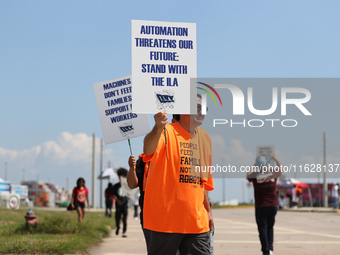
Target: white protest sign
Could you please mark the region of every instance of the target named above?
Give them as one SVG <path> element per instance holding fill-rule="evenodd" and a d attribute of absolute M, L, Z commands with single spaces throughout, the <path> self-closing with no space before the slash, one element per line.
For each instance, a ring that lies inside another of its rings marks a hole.
<path fill-rule="evenodd" d="M 256 157 L 260 157 L 263 156 L 267 159 L 266 160 L 268 167 L 269 165 L 274 167 L 275 165 L 276 167 L 275 162 L 272 157 L 273 154 L 275 154 L 274 145 L 270 145 L 266 146 L 257 146 L 256 149 Z"/>
<path fill-rule="evenodd" d="M 134 194 L 133 190 L 131 190 L 128 186 L 126 179 L 127 178 L 120 177 L 120 181 L 122 190 L 122 195 L 120 196 L 124 197 L 125 196 L 129 198 L 130 199 L 134 200 Z"/>
<path fill-rule="evenodd" d="M 197 78 L 197 64 L 196 27 L 196 23 L 190 23 L 133 20 L 132 20 L 132 75 L 133 79 L 136 83 L 133 90 L 133 102 L 134 112 L 139 113 L 156 113 L 162 110 L 168 113 L 179 114 L 190 114 L 190 109 L 197 112 L 196 101 L 196 90 L 194 96 L 194 100 L 190 100 L 190 78 Z"/>
<path fill-rule="evenodd" d="M 98 108 L 98 110 L 105 144 L 107 144 L 129 139 L 147 134 L 151 129 L 148 115 L 138 114 L 134 113 L 132 106 L 132 82 L 131 75 L 93 84 Z"/>

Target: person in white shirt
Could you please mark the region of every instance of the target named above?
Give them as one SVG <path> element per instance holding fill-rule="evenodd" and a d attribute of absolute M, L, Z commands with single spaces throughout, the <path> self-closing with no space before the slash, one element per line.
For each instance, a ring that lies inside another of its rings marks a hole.
<path fill-rule="evenodd" d="M 332 189 L 331 193 L 332 191 L 332 195 L 333 205 L 334 209 L 338 209 L 339 207 L 339 202 L 338 195 L 339 197 L 338 190 L 338 185 L 335 183 L 333 183 Z"/>
<path fill-rule="evenodd" d="M 135 194 L 134 205 L 134 219 L 138 219 L 138 208 L 139 204 L 140 190 L 138 189 Z"/>

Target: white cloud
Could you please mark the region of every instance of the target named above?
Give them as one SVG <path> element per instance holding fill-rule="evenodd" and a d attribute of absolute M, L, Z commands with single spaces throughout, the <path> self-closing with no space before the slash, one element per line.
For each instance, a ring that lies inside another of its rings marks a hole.
<path fill-rule="evenodd" d="M 255 159 L 255 155 L 249 151 L 244 148 L 241 141 L 237 139 L 231 139 L 229 147 L 225 142 L 224 138 L 220 135 L 216 134 L 216 135 L 211 136 L 212 143 L 213 157 L 214 161 L 220 164 L 224 163 L 227 165 L 229 164 L 234 166 L 247 165 L 252 165 Z"/>
<path fill-rule="evenodd" d="M 21 151 L 11 150 L 3 148 L 0 147 L 0 158 L 4 161 L 9 163 L 10 162 L 14 162 L 14 161 L 18 162 L 22 162 L 22 164 L 26 165 L 30 165 L 34 164 L 35 161 L 41 151 L 41 146 L 35 146 L 30 149 L 26 149 Z"/>
<path fill-rule="evenodd" d="M 324 164 L 324 160 L 323 156 L 316 157 L 311 155 L 304 155 L 300 157 L 292 160 L 293 161 L 288 163 L 291 163 L 299 165 L 302 164 L 302 165 L 307 164 L 311 165 L 312 164 Z M 340 157 L 336 157 L 331 155 L 328 155 L 326 158 L 326 164 L 339 164 L 340 162 Z"/>
<path fill-rule="evenodd" d="M 301 157 L 300 156 L 299 162 L 301 162 L 301 164 L 314 164 L 318 163 L 316 159 L 314 159 L 316 158 L 310 155 L 305 155 Z"/>
<path fill-rule="evenodd" d="M 0 147 L 0 162 L 2 166 L 0 168 L 0 177 L 5 178 L 7 173 L 7 179 L 14 183 L 20 183 L 23 177 L 23 169 L 25 169 L 25 173 L 26 179 L 36 179 L 37 177 L 47 179 L 55 179 L 60 177 L 78 175 L 89 174 L 91 170 L 92 154 L 92 137 L 84 133 L 72 134 L 68 132 L 64 132 L 55 140 L 47 141 L 40 145 L 35 146 L 29 149 L 21 150 L 12 150 Z M 96 169 L 99 165 L 100 139 L 96 137 Z M 104 156 L 112 158 L 113 157 L 111 149 L 104 149 Z M 3 165 L 5 161 L 7 164 L 7 172 L 5 173 Z"/>
<path fill-rule="evenodd" d="M 62 132 L 56 140 L 51 140 L 24 150 L 12 150 L 0 147 L 0 177 L 9 181 L 14 184 L 19 184 L 25 177 L 25 180 L 37 180 L 49 182 L 65 187 L 67 178 L 69 181 L 69 188 L 73 187 L 79 177 L 85 178 L 87 186 L 92 193 L 91 181 L 92 177 L 92 135 L 88 135 L 83 133 L 72 134 L 68 132 Z M 103 155 L 103 161 L 108 160 L 118 163 L 120 159 L 114 155 L 111 148 L 104 148 Z M 95 152 L 96 158 L 96 176 L 99 176 L 100 154 L 100 138 L 96 138 L 96 148 Z M 4 162 L 8 164 L 5 172 Z M 99 188 L 99 181 L 97 181 L 97 188 Z M 106 164 L 102 165 L 105 169 Z"/>
<path fill-rule="evenodd" d="M 39 156 L 43 156 L 45 158 L 53 161 L 57 164 L 73 163 L 82 162 L 84 163 L 92 161 L 92 136 L 89 136 L 84 133 L 72 134 L 68 132 L 63 132 L 56 141 L 48 141 L 40 145 L 35 146 L 29 149 L 21 150 L 11 150 L 0 147 L 0 158 L 4 161 L 9 163 L 14 162 L 20 162 L 24 165 L 29 166 L 33 166 Z M 96 153 L 100 152 L 99 151 L 100 144 L 100 140 L 98 137 L 96 140 Z"/>
<path fill-rule="evenodd" d="M 254 158 L 253 154 L 250 152 L 246 151 L 244 147 L 243 148 L 242 143 L 241 141 L 236 139 L 232 139 L 231 142 L 231 148 L 230 148 L 232 155 L 237 157 Z"/>
<path fill-rule="evenodd" d="M 88 136 L 84 133 L 80 133 L 74 135 L 67 132 L 63 132 L 59 137 L 57 141 L 48 141 L 42 145 L 42 154 L 46 157 L 50 158 L 57 161 L 61 164 L 64 164 L 68 162 L 74 162 L 72 163 L 81 162 L 91 162 L 92 158 L 92 137 Z M 96 139 L 96 147 L 99 147 L 99 139 Z"/>

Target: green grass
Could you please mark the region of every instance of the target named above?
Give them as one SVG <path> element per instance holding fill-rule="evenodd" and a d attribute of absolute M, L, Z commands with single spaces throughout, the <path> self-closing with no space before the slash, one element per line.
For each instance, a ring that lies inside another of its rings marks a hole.
<path fill-rule="evenodd" d="M 110 228 L 114 228 L 115 224 L 113 218 L 105 218 L 103 212 L 86 212 L 82 224 L 78 223 L 76 211 L 66 212 L 68 211 L 46 211 L 34 209 L 34 211 L 40 224 L 33 226 L 26 230 L 25 219 L 24 217 L 28 209 L 10 210 L 6 208 L 0 208 L 0 254 L 66 254 L 83 253 L 87 251 L 91 246 L 100 242 L 102 238 L 108 236 L 110 232 Z"/>

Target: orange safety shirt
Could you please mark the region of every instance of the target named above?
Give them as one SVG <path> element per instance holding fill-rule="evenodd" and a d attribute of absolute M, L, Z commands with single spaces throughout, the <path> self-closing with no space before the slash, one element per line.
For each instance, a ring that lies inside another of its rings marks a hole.
<path fill-rule="evenodd" d="M 209 231 L 208 215 L 204 205 L 204 189 L 209 191 L 214 189 L 212 174 L 207 172 L 208 166 L 212 165 L 211 139 L 204 129 L 197 127 L 195 135 L 188 133 L 178 122 L 166 126 L 167 145 L 165 142 L 164 130 L 159 140 L 157 149 L 153 155 L 145 155 L 143 159 L 146 162 L 151 161 L 146 182 L 144 204 L 144 228 L 154 231 L 172 233 L 204 233 Z"/>

